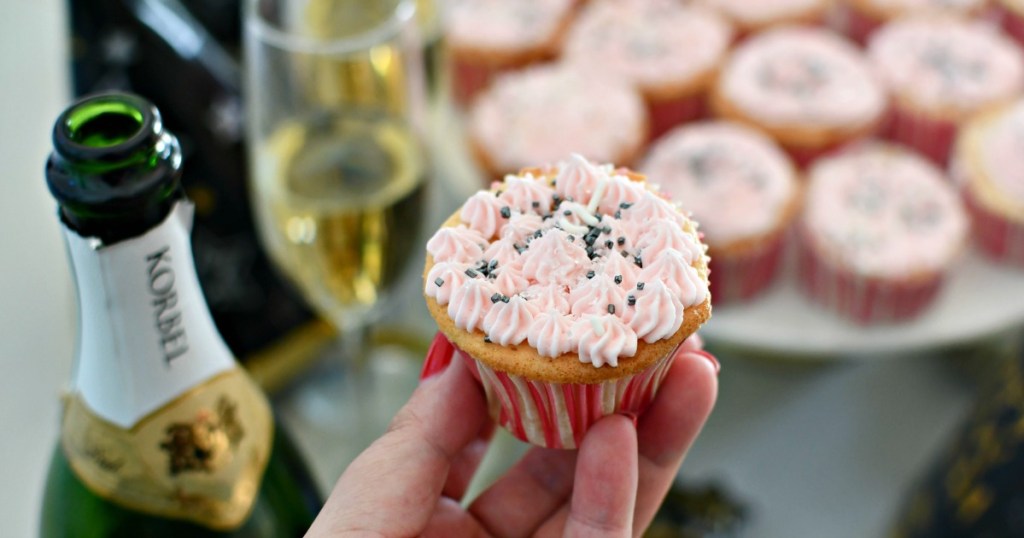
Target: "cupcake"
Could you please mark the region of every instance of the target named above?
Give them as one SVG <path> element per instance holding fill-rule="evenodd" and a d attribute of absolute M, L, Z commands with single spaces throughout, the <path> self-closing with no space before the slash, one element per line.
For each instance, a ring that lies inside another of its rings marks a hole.
<path fill-rule="evenodd" d="M 712 106 L 718 116 L 748 124 L 767 132 L 786 150 L 798 165 L 803 166 L 815 158 L 844 144 L 872 134 L 883 117 L 886 105 L 884 90 L 867 62 L 852 44 L 824 29 L 797 27 L 783 27 L 753 36 L 742 43 L 729 58 L 713 91 Z"/>
<path fill-rule="evenodd" d="M 1019 44 L 1024 44 L 1024 0 L 995 0 L 994 10 L 996 18 L 999 22 L 1006 34 L 1013 38 Z"/>
<path fill-rule="evenodd" d="M 916 149 L 941 166 L 945 166 L 959 125 L 967 118 L 982 109 L 1008 101 L 1020 93 L 1024 85 L 1024 58 L 1018 48 L 1009 40 L 982 23 L 972 23 L 944 17 L 916 17 L 893 22 L 880 29 L 870 40 L 868 54 L 891 94 L 892 111 L 884 133 L 888 138 Z"/>
<path fill-rule="evenodd" d="M 710 290 L 716 306 L 753 297 L 764 290 L 774 280 L 780 261 L 786 232 L 798 212 L 799 188 L 793 165 L 783 151 L 771 140 L 759 132 L 738 124 L 726 122 L 708 122 L 684 126 L 671 131 L 654 145 L 640 167 L 641 172 L 658 180 L 663 191 L 673 199 L 683 200 L 692 211 L 692 218 L 698 222 L 709 248 L 711 279 Z"/>
<path fill-rule="evenodd" d="M 929 13 L 941 13 L 963 18 L 971 18 L 983 16 L 988 9 L 988 0 L 838 0 L 833 19 L 835 28 L 860 44 L 866 43 L 872 33 L 886 23 L 901 17 Z"/>
<path fill-rule="evenodd" d="M 648 113 L 649 139 L 656 138 L 673 126 L 702 116 L 705 112 L 706 94 L 727 51 L 732 37 L 731 27 L 722 17 L 707 9 L 685 6 L 674 0 L 593 0 L 584 8 L 568 32 L 563 51 L 563 61 L 578 63 L 589 69 L 605 70 L 635 85 L 644 97 Z"/>
<path fill-rule="evenodd" d="M 491 415 L 518 438 L 547 448 L 575 448 L 590 425 L 605 415 L 620 412 L 641 413 L 653 399 L 675 349 L 710 317 L 707 258 L 694 223 L 636 174 L 607 165 L 597 166 L 575 154 L 571 160 L 549 168 L 526 170 L 471 196 L 428 241 L 424 275 L 426 303 L 441 331 L 468 360 L 486 393 Z"/>
<path fill-rule="evenodd" d="M 1018 100 L 1012 104 L 985 113 L 968 122 L 962 130 L 956 145 L 952 168 L 961 189 L 962 197 L 973 221 L 973 240 L 991 259 L 1024 268 L 1024 100 Z"/>
<path fill-rule="evenodd" d="M 831 0 L 704 0 L 700 2 L 717 10 L 726 16 L 735 24 L 741 35 L 748 35 L 776 26 L 791 24 L 818 24 L 826 21 L 831 5 Z"/>
<path fill-rule="evenodd" d="M 850 320 L 862 324 L 910 319 L 924 311 L 936 296 L 947 270 L 964 245 L 969 221 L 951 184 L 938 168 L 909 150 L 879 143 L 857 148 L 817 162 L 809 171 L 805 207 L 798 227 L 800 236 L 799 279 L 802 288 L 812 300 Z"/>
<path fill-rule="evenodd" d="M 626 81 L 596 71 L 563 65 L 551 65 L 531 68 L 502 76 L 474 102 L 467 115 L 467 130 L 469 143 L 479 165 L 492 178 L 499 179 L 505 174 L 539 163 L 553 163 L 574 151 L 596 161 L 630 164 L 638 157 L 643 147 L 647 128 L 643 100 Z"/>
<path fill-rule="evenodd" d="M 477 93 L 488 85 L 497 73 L 521 68 L 536 62 L 551 60 L 557 55 L 565 31 L 572 17 L 575 4 L 573 0 L 448 0 L 444 29 L 450 64 L 453 98 L 461 105 L 468 104 Z"/>

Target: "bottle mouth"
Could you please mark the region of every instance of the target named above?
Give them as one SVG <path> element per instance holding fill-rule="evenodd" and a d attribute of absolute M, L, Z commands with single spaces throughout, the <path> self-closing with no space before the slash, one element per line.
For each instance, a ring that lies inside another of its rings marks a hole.
<path fill-rule="evenodd" d="M 54 126 L 53 139 L 55 150 L 64 156 L 75 160 L 111 163 L 124 160 L 136 154 L 139 150 L 155 143 L 162 129 L 160 114 L 153 105 L 141 97 L 122 93 L 108 93 L 88 96 L 73 104 L 63 113 Z"/>

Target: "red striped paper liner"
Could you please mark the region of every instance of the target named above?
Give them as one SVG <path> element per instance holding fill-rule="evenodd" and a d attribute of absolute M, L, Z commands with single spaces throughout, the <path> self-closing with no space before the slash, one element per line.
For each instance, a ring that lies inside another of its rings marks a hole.
<path fill-rule="evenodd" d="M 1001 2 L 996 2 L 992 9 L 995 13 L 995 17 L 1006 34 L 1012 38 L 1019 44 L 1024 45 L 1024 17 L 1012 10 L 1002 5 Z"/>
<path fill-rule="evenodd" d="M 813 301 L 851 321 L 861 324 L 908 320 L 920 314 L 932 303 L 942 284 L 944 274 L 938 273 L 930 277 L 906 281 L 866 277 L 838 267 L 821 258 L 810 244 L 805 232 L 801 232 L 798 250 L 798 272 L 800 285 L 805 294 Z"/>
<path fill-rule="evenodd" d="M 972 225 L 972 234 L 974 242 L 988 257 L 998 262 L 1024 268 L 1024 224 L 1011 221 L 989 210 L 976 200 L 969 185 L 963 188 L 962 195 L 966 208 L 971 217 Z"/>
<path fill-rule="evenodd" d="M 785 233 L 779 233 L 776 237 L 758 246 L 756 250 L 739 255 L 727 255 L 711 253 L 710 272 L 710 291 L 713 302 L 716 306 L 728 303 L 751 299 L 767 289 L 777 276 L 785 241 Z"/>
<path fill-rule="evenodd" d="M 841 0 L 835 7 L 831 20 L 831 26 L 858 44 L 865 45 L 872 33 L 885 22 L 851 5 L 846 1 Z"/>
<path fill-rule="evenodd" d="M 563 384 L 531 380 L 527 378 L 492 369 L 479 360 L 466 361 L 474 367 L 470 369 L 483 386 L 492 418 L 520 440 L 545 448 L 573 449 L 578 447 L 589 427 L 602 417 L 618 413 L 640 414 L 651 404 L 672 363 L 674 350 L 643 371 L 635 375 L 595 384 Z M 459 350 L 464 358 L 472 358 Z"/>
<path fill-rule="evenodd" d="M 655 140 L 673 128 L 681 124 L 707 117 L 708 109 L 706 99 L 706 92 L 702 91 L 671 99 L 657 99 L 647 98 L 646 103 L 648 118 L 648 142 Z"/>
<path fill-rule="evenodd" d="M 932 161 L 941 168 L 945 168 L 948 163 L 950 152 L 956 138 L 958 126 L 955 122 L 944 119 L 933 117 L 921 112 L 912 110 L 895 102 L 892 107 L 883 130 L 884 137 L 902 144 L 914 149 Z"/>

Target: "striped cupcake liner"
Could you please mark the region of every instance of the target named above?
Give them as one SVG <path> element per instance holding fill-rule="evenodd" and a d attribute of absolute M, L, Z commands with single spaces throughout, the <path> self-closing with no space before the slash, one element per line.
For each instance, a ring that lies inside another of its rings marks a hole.
<path fill-rule="evenodd" d="M 973 241 L 987 256 L 997 262 L 1018 267 L 1024 268 L 1024 225 L 1010 221 L 982 206 L 971 193 L 970 188 L 964 187 L 962 196 L 967 210 L 971 217 Z"/>
<path fill-rule="evenodd" d="M 830 25 L 836 30 L 860 45 L 865 45 L 873 32 L 879 28 L 885 22 L 860 10 L 846 2 L 839 2 L 834 8 L 833 12 L 830 16 Z"/>
<path fill-rule="evenodd" d="M 439 333 L 432 344 L 420 378 L 426 378 L 445 369 L 456 352 L 460 354 L 484 389 L 491 417 L 520 440 L 545 448 L 573 449 L 578 447 L 588 429 L 604 416 L 620 413 L 639 415 L 651 404 L 672 363 L 675 349 L 644 370 L 634 375 L 597 384 L 555 383 L 532 380 L 493 369 L 458 349 Z M 699 338 L 695 338 L 694 348 L 699 349 Z"/>
<path fill-rule="evenodd" d="M 703 118 L 708 115 L 707 97 L 706 92 L 702 91 L 697 93 L 682 96 L 674 99 L 646 100 L 648 120 L 648 142 L 654 141 L 678 125 Z"/>
<path fill-rule="evenodd" d="M 997 2 L 995 6 L 993 6 L 994 18 L 998 21 L 1004 32 L 1019 44 L 1024 45 L 1024 18 Z"/>
<path fill-rule="evenodd" d="M 715 306 L 751 299 L 763 292 L 775 281 L 782 258 L 786 235 L 781 233 L 777 237 L 758 247 L 755 251 L 737 256 L 711 255 L 710 274 L 714 276 L 710 280 L 710 292 Z"/>
<path fill-rule="evenodd" d="M 914 149 L 932 161 L 941 168 L 945 168 L 948 162 L 951 149 L 957 136 L 958 126 L 955 122 L 932 117 L 894 103 L 883 131 L 884 137 Z"/>
<path fill-rule="evenodd" d="M 805 239 L 799 242 L 798 255 L 798 271 L 800 287 L 812 301 L 858 324 L 900 321 L 911 319 L 922 313 L 935 299 L 943 281 L 943 275 L 939 273 L 930 278 L 903 281 L 869 278 L 836 267 L 819 257 Z"/>

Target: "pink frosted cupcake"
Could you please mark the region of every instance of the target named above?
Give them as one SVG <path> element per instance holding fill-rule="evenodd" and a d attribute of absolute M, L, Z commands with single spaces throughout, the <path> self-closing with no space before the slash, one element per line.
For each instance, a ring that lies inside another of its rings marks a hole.
<path fill-rule="evenodd" d="M 831 7 L 831 0 L 703 0 L 702 3 L 717 10 L 729 18 L 737 27 L 741 35 L 749 35 L 776 26 L 792 24 L 802 24 L 815 25 L 825 22 Z"/>
<path fill-rule="evenodd" d="M 783 27 L 755 35 L 743 42 L 730 56 L 716 84 L 712 97 L 712 108 L 718 116 L 754 126 L 771 135 L 790 155 L 802 167 L 815 158 L 840 146 L 873 134 L 887 108 L 884 90 L 868 64 L 856 47 L 827 30 L 801 27 Z"/>
<path fill-rule="evenodd" d="M 941 166 L 945 166 L 959 125 L 970 116 L 982 109 L 1006 102 L 1019 94 L 1024 87 L 1024 56 L 1012 42 L 982 23 L 972 23 L 944 17 L 918 17 L 896 21 L 885 26 L 872 37 L 869 46 L 869 56 L 888 87 L 892 98 L 892 112 L 885 131 L 887 137 L 918 150 Z"/>
<path fill-rule="evenodd" d="M 852 39 L 862 44 L 866 43 L 872 33 L 888 22 L 902 17 L 927 13 L 941 13 L 966 19 L 980 17 L 986 14 L 989 0 L 839 0 L 836 6 L 836 14 L 833 18 L 835 27 Z"/>
<path fill-rule="evenodd" d="M 1019 100 L 1011 104 L 978 116 L 963 127 L 957 144 L 952 168 L 960 187 L 966 205 L 972 217 L 973 240 L 991 259 L 1024 268 L 1024 101 Z"/>
<path fill-rule="evenodd" d="M 579 63 L 590 69 L 604 70 L 634 84 L 645 97 L 649 120 L 649 138 L 655 138 L 675 125 L 704 115 L 706 94 L 727 51 L 732 37 L 731 27 L 725 20 L 710 10 L 684 6 L 675 0 L 593 0 L 584 8 L 567 34 L 563 57 L 564 61 Z"/>
<path fill-rule="evenodd" d="M 738 124 L 723 122 L 690 124 L 673 130 L 653 146 L 640 169 L 647 176 L 658 179 L 664 192 L 676 200 L 683 200 L 692 211 L 692 216 L 699 224 L 709 247 L 712 295 L 716 306 L 729 302 L 753 297 L 764 290 L 774 279 L 780 262 L 786 233 L 799 209 L 799 187 L 793 165 L 783 151 L 771 140 L 759 132 Z"/>
<path fill-rule="evenodd" d="M 643 101 L 634 89 L 622 80 L 572 66 L 553 65 L 532 68 L 502 76 L 476 100 L 468 113 L 467 126 L 469 142 L 478 162 L 491 179 L 500 179 L 503 175 L 539 163 L 554 163 L 574 151 L 594 160 L 619 163 L 625 166 L 632 163 L 642 151 L 647 130 Z"/>
<path fill-rule="evenodd" d="M 452 93 L 456 103 L 468 104 L 477 93 L 488 86 L 496 74 L 524 67 L 533 63 L 550 60 L 557 56 L 565 31 L 572 19 L 575 0 L 449 0 L 444 21 L 445 44 L 451 64 Z"/>
<path fill-rule="evenodd" d="M 940 170 L 916 154 L 895 146 L 871 144 L 819 161 L 810 169 L 805 206 L 800 225 L 799 281 L 805 292 L 816 302 L 857 323 L 869 323 L 904 320 L 919 315 L 933 300 L 951 263 L 964 246 L 968 220 L 953 188 Z"/>
<path fill-rule="evenodd" d="M 674 351 L 710 317 L 707 258 L 694 223 L 638 176 L 611 166 L 597 166 L 578 156 L 553 168 L 526 170 L 474 195 L 429 239 L 424 279 L 427 307 L 443 334 L 467 360 L 484 388 L 492 417 L 517 437 L 532 444 L 553 448 L 575 448 L 591 424 L 606 415 L 619 412 L 641 413 L 651 403 L 669 367 Z"/>

